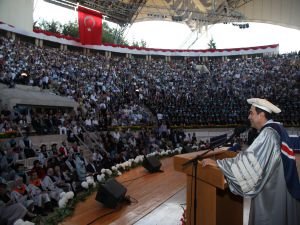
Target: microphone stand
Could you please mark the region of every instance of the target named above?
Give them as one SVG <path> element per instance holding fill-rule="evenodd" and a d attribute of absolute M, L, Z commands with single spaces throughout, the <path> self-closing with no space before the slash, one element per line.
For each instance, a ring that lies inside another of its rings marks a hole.
<path fill-rule="evenodd" d="M 192 176 L 194 183 L 194 210 L 194 225 L 196 225 L 196 218 L 197 200 L 197 192 L 196 194 L 197 186 L 197 173 L 198 161 L 203 159 L 204 156 L 215 149 L 221 146 L 230 141 L 235 137 L 239 135 L 243 132 L 246 131 L 246 127 L 243 127 L 236 131 L 226 140 L 225 141 L 215 145 L 216 146 L 210 146 L 206 151 L 183 164 L 182 163 L 182 167 L 183 169 L 190 165 L 193 165 L 194 175 L 195 176 Z"/>
<path fill-rule="evenodd" d="M 194 225 L 196 225 L 196 219 L 197 199 L 197 191 L 196 193 L 197 187 L 197 177 L 198 161 L 203 159 L 203 157 L 216 148 L 226 143 L 230 140 L 236 135 L 234 133 L 230 138 L 221 143 L 217 144 L 216 146 L 212 146 L 208 147 L 208 150 L 207 150 L 201 154 L 198 155 L 192 159 L 181 165 L 183 169 L 192 164 L 193 165 L 194 175 L 195 176 L 192 176 L 194 184 L 194 205 L 193 209 L 194 213 Z"/>
<path fill-rule="evenodd" d="M 186 168 L 188 166 L 192 164 L 193 165 L 194 175 L 195 176 L 192 176 L 194 184 L 194 205 L 193 209 L 194 215 L 194 225 L 196 225 L 196 218 L 197 200 L 197 191 L 196 193 L 197 187 L 197 177 L 198 161 L 202 159 L 203 159 L 204 156 L 211 151 L 213 151 L 213 148 L 210 148 L 201 154 L 188 161 L 182 165 L 182 168 Z"/>

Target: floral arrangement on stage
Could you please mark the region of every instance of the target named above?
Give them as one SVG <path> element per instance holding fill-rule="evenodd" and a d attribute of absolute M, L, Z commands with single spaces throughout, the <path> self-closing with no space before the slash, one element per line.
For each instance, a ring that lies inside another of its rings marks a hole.
<path fill-rule="evenodd" d="M 59 208 L 65 208 L 69 200 L 73 199 L 74 195 L 74 192 L 71 191 L 66 193 L 64 192 L 63 191 L 60 195 L 60 201 L 59 199 L 58 203 Z"/>
<path fill-rule="evenodd" d="M 187 223 L 186 213 L 186 209 L 183 209 L 183 213 L 181 219 L 180 218 L 181 224 L 182 225 L 186 225 Z"/>
<path fill-rule="evenodd" d="M 143 164 L 144 156 L 140 155 L 135 158 L 127 161 L 120 164 L 117 164 L 109 169 L 102 169 L 100 174 L 97 175 L 97 179 L 98 183 L 96 184 L 95 180 L 94 180 L 93 176 L 88 176 L 85 181 L 80 184 L 84 191 L 80 192 L 74 197 L 74 192 L 62 193 L 60 201 L 58 203 L 59 207 L 55 208 L 54 212 L 46 217 L 42 217 L 40 216 L 36 217 L 33 221 L 36 225 L 57 225 L 67 217 L 72 215 L 74 211 L 76 204 L 83 201 L 94 192 L 98 189 L 97 185 L 103 183 L 110 178 L 119 176 L 123 173 L 139 166 Z M 179 147 L 172 150 L 163 150 L 152 152 L 146 156 L 155 156 L 161 159 L 164 158 L 173 156 L 181 153 L 183 147 Z"/>
<path fill-rule="evenodd" d="M 128 171 L 139 166 L 143 164 L 144 157 L 143 155 L 139 155 L 134 159 L 130 159 L 127 161 L 120 164 L 117 164 L 110 169 L 102 169 L 101 171 L 101 175 L 97 175 L 97 178 L 98 182 L 102 183 L 106 181 L 108 179 L 112 177 L 116 177 L 122 175 L 123 172 Z M 182 147 L 178 147 L 173 150 L 161 150 L 160 152 L 156 151 L 149 154 L 146 156 L 156 156 L 160 158 L 170 157 L 181 153 L 182 149 Z"/>
<path fill-rule="evenodd" d="M 15 224 L 13 225 L 33 225 L 35 224 L 29 221 L 25 221 L 21 219 L 19 219 L 13 223 Z"/>

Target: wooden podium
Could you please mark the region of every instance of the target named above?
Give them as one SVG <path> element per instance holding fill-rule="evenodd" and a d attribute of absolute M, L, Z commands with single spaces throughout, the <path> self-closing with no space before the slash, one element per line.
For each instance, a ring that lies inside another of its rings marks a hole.
<path fill-rule="evenodd" d="M 243 198 L 239 196 L 235 195 L 230 192 L 223 175 L 220 169 L 209 166 L 203 167 L 198 160 L 197 169 L 197 188 L 196 193 L 197 197 L 196 206 L 196 225 L 243 225 Z M 196 152 L 174 156 L 174 166 L 175 170 L 186 173 L 187 175 L 187 193 L 186 197 L 187 207 L 186 211 L 187 225 L 194 225 L 194 179 L 193 181 L 194 173 L 194 165 L 190 164 L 189 166 L 183 167 L 183 164 L 201 154 L 205 151 Z M 208 153 L 203 157 L 206 158 L 220 159 L 234 157 L 237 153 L 220 149 L 219 149 Z"/>

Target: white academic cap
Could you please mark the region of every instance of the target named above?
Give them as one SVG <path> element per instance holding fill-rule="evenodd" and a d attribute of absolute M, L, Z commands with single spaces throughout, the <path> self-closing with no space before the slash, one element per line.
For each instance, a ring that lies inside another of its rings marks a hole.
<path fill-rule="evenodd" d="M 276 106 L 267 100 L 266 99 L 256 98 L 249 98 L 251 99 L 247 99 L 247 102 L 252 105 L 256 107 L 266 111 L 270 113 L 275 113 L 277 114 L 281 112 L 281 109 Z"/>

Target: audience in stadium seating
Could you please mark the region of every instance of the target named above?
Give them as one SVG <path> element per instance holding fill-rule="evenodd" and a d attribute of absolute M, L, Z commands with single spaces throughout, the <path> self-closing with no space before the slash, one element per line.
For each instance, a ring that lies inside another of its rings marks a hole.
<path fill-rule="evenodd" d="M 29 210 L 20 203 L 13 201 L 11 197 L 11 190 L 8 189 L 7 184 L 0 182 L 0 224 L 7 225 L 12 225 L 19 219 L 23 219 L 24 217 L 31 218 L 37 216 L 33 213 L 28 211 Z"/>
<path fill-rule="evenodd" d="M 0 76 L 2 82 L 9 84 L 11 80 L 28 85 L 37 85 L 43 88 L 51 88 L 55 93 L 75 99 L 80 105 L 76 114 L 68 115 L 67 124 L 58 122 L 60 115 L 32 113 L 32 124 L 40 134 L 63 132 L 62 127 L 72 130 L 75 123 L 84 124 L 87 130 L 92 131 L 112 125 L 134 125 L 149 124 L 153 122 L 153 115 L 159 114 L 172 125 L 190 125 L 211 126 L 243 123 L 247 113 L 247 107 L 244 103 L 244 99 L 257 96 L 276 102 L 285 111 L 277 118 L 286 125 L 299 125 L 299 111 L 300 107 L 299 92 L 295 85 L 299 68 L 292 63 L 299 56 L 295 54 L 261 57 L 244 59 L 212 60 L 205 63 L 210 73 L 196 70 L 197 60 L 174 60 L 168 63 L 161 59 L 149 61 L 142 59 L 126 58 L 114 56 L 109 59 L 98 53 L 91 53 L 88 57 L 75 51 L 63 51 L 53 48 L 40 48 L 28 43 L 20 41 L 14 41 L 1 37 L 3 46 L 0 52 L 3 57 L 2 70 Z M 2 127 L 9 127 L 2 118 Z"/>

